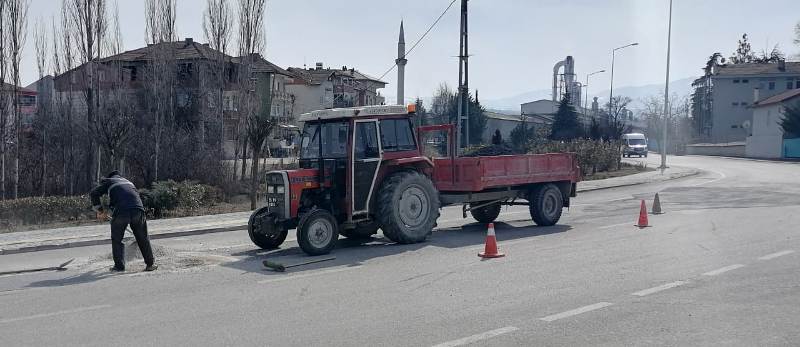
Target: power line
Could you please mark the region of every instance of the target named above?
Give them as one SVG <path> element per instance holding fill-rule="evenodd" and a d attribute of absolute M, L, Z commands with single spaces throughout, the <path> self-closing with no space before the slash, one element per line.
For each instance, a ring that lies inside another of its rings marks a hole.
<path fill-rule="evenodd" d="M 457 0 L 452 0 L 450 4 L 447 7 L 429 27 L 425 32 L 412 46 L 402 57 L 403 59 L 410 55 L 411 53 L 428 34 L 438 23 L 448 11 Z M 393 64 L 388 70 L 379 77 L 378 80 L 381 80 L 397 66 L 397 63 Z"/>

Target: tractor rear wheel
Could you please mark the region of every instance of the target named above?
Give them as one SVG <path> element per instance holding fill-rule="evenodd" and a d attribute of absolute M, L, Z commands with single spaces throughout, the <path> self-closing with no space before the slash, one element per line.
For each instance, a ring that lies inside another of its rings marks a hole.
<path fill-rule="evenodd" d="M 268 207 L 264 207 L 251 214 L 248 223 L 248 234 L 252 242 L 263 249 L 275 249 L 283 243 L 287 236 L 288 230 L 284 229 L 276 230 L 274 225 L 271 225 L 267 218 L 269 211 Z"/>
<path fill-rule="evenodd" d="M 408 244 L 422 242 L 431 234 L 439 215 L 440 203 L 438 193 L 430 179 L 423 174 L 413 171 L 403 171 L 394 174 L 385 179 L 379 194 L 377 202 L 377 216 L 384 235 L 391 241 L 403 244 Z"/>
<path fill-rule="evenodd" d="M 328 211 L 321 209 L 315 209 L 306 213 L 300 218 L 297 230 L 297 238 L 300 248 L 306 253 L 310 255 L 321 255 L 329 253 L 335 246 L 338 239 L 338 224 L 334 216 Z"/>
<path fill-rule="evenodd" d="M 561 191 L 553 184 L 548 183 L 542 186 L 535 188 L 530 192 L 529 199 L 529 208 L 531 216 L 535 223 L 539 226 L 551 226 L 557 223 L 561 216 L 563 208 L 563 197 Z"/>
<path fill-rule="evenodd" d="M 501 204 L 497 203 L 477 208 L 472 208 L 472 205 L 481 205 L 487 202 L 478 202 L 476 203 L 472 203 L 471 206 L 470 213 L 475 220 L 482 223 L 490 223 L 494 222 L 499 215 L 501 210 Z"/>

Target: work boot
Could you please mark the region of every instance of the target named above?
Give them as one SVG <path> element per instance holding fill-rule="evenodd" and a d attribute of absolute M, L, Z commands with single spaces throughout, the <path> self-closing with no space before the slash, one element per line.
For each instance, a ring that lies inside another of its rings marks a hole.
<path fill-rule="evenodd" d="M 153 265 L 147 265 L 144 271 L 149 272 L 157 270 L 158 266 L 155 264 L 151 264 Z"/>
<path fill-rule="evenodd" d="M 114 266 L 110 268 L 111 273 L 112 272 L 124 272 L 125 270 L 125 268 L 124 267 L 120 267 Z"/>

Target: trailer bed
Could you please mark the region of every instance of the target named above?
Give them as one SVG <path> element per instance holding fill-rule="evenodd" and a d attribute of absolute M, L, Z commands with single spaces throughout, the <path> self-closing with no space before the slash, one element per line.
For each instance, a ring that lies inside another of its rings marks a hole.
<path fill-rule="evenodd" d="M 580 180 L 580 173 L 574 153 L 549 153 L 544 154 L 505 155 L 486 157 L 435 158 L 432 178 L 437 189 L 442 192 L 479 192 L 492 189 L 517 187 L 532 184 L 550 182 L 567 182 L 575 183 Z"/>

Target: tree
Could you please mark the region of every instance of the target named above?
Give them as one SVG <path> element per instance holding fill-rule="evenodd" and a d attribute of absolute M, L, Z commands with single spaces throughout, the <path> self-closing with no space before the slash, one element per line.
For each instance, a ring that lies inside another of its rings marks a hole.
<path fill-rule="evenodd" d="M 623 96 L 615 96 L 610 104 L 606 104 L 606 108 L 610 110 L 608 117 L 608 127 L 606 136 L 610 139 L 615 140 L 619 140 L 623 134 L 627 131 L 629 127 L 625 119 L 627 115 L 627 105 L 632 102 L 631 98 Z"/>
<path fill-rule="evenodd" d="M 457 98 L 454 92 L 444 81 L 438 86 L 433 98 L 430 112 L 435 124 L 443 124 L 452 123 L 457 115 Z"/>
<path fill-rule="evenodd" d="M 470 145 L 477 145 L 483 142 L 482 136 L 485 130 L 488 119 L 485 114 L 485 109 L 479 102 L 477 98 L 477 89 L 474 100 L 471 95 L 468 95 L 469 107 L 469 116 L 468 114 L 469 122 Z"/>
<path fill-rule="evenodd" d="M 600 124 L 597 120 L 596 117 L 592 117 L 590 127 L 589 125 L 588 134 L 589 138 L 593 140 L 600 140 L 603 136 L 603 130 Z"/>
<path fill-rule="evenodd" d="M 50 95 L 46 95 L 48 99 L 44 99 L 43 93 L 39 93 L 37 99 L 37 111 L 36 122 L 39 127 L 37 127 L 41 136 L 41 150 L 40 154 L 41 174 L 39 181 L 41 185 L 41 196 L 45 196 L 47 184 L 48 146 L 48 134 L 51 112 L 51 104 Z M 48 74 L 49 70 L 49 55 L 48 51 L 50 47 L 44 22 L 40 18 L 37 23 L 34 33 L 34 41 L 36 57 L 38 76 L 40 80 Z"/>
<path fill-rule="evenodd" d="M 427 125 L 427 120 L 428 114 L 427 110 L 424 106 L 423 102 L 418 96 L 415 102 L 416 110 L 415 115 L 413 119 L 415 127 L 419 127 L 422 126 Z"/>
<path fill-rule="evenodd" d="M 581 125 L 578 119 L 578 114 L 571 102 L 571 97 L 569 93 L 565 93 L 564 96 L 560 102 L 558 109 L 555 115 L 551 130 L 550 139 L 555 140 L 571 140 L 582 136 Z"/>
<path fill-rule="evenodd" d="M 172 42 L 175 38 L 176 4 L 174 0 L 146 0 L 145 5 L 145 28 L 146 41 L 153 46 L 152 51 L 152 59 L 148 65 L 150 87 L 147 91 L 148 107 L 153 116 L 152 133 L 153 139 L 152 180 L 156 181 L 161 177 L 162 165 L 162 142 L 166 126 L 171 125 L 174 117 L 175 83 L 176 69 Z"/>
<path fill-rule="evenodd" d="M 11 94 L 14 119 L 14 137 L 15 149 L 14 166 L 13 189 L 13 199 L 19 198 L 19 166 L 21 149 L 21 117 L 19 101 L 20 69 L 22 54 L 27 35 L 27 14 L 29 6 L 28 0 L 8 0 L 8 9 L 6 13 L 8 26 L 8 43 L 9 47 L 11 76 L 13 85 Z"/>
<path fill-rule="evenodd" d="M 96 95 L 99 74 L 95 74 L 95 61 L 102 56 L 102 43 L 106 33 L 107 26 L 105 0 L 71 0 L 70 7 L 71 25 L 72 23 L 71 33 L 79 55 L 79 63 L 86 66 L 86 81 L 83 91 L 84 101 L 86 108 L 86 121 L 89 126 L 96 125 L 99 99 Z M 84 179 L 80 189 L 85 190 L 100 177 L 100 152 L 93 134 L 89 134 L 86 144 L 87 148 L 85 155 L 85 165 Z"/>
<path fill-rule="evenodd" d="M 522 120 L 509 134 L 511 146 L 518 152 L 526 152 L 529 141 L 536 136 L 535 133 L 535 126 L 528 124 L 527 117 L 522 116 Z"/>
<path fill-rule="evenodd" d="M 0 200 L 5 200 L 6 196 L 6 148 L 8 140 L 7 134 L 8 118 L 7 109 L 8 111 L 8 92 L 6 89 L 6 74 L 8 65 L 6 47 L 8 31 L 6 28 L 7 22 L 6 13 L 8 4 L 8 0 L 0 0 Z"/>
<path fill-rule="evenodd" d="M 225 131 L 224 116 L 224 89 L 226 80 L 225 67 L 227 63 L 227 56 L 229 43 L 233 28 L 233 17 L 230 6 L 227 0 L 207 0 L 206 7 L 203 18 L 203 25 L 204 35 L 210 47 L 214 49 L 214 52 L 218 52 L 215 57 L 212 57 L 212 68 L 214 71 L 212 78 L 213 82 L 216 86 L 215 94 L 216 112 L 215 117 L 219 120 L 220 132 L 219 136 L 220 148 L 223 151 L 225 140 L 224 135 Z"/>
<path fill-rule="evenodd" d="M 276 73 L 265 73 L 253 74 L 252 67 L 256 59 L 261 59 L 259 54 L 264 48 L 264 19 L 266 0 L 239 0 L 239 43 L 239 52 L 242 63 L 239 82 L 241 89 L 240 97 L 247 104 L 240 108 L 244 111 L 245 125 L 245 150 L 248 143 L 252 151 L 251 183 L 250 190 L 251 209 L 256 209 L 256 197 L 258 186 L 258 171 L 261 153 L 267 138 L 270 134 L 274 125 L 271 116 L 272 102 L 275 83 Z M 251 82 L 254 78 L 256 82 L 255 93 L 251 93 Z M 242 178 L 244 178 L 244 163 L 243 165 Z"/>
<path fill-rule="evenodd" d="M 738 46 L 736 50 L 729 60 L 730 60 L 732 64 L 737 64 L 750 63 L 757 59 L 756 54 L 752 50 L 751 45 L 749 42 L 748 36 L 746 33 L 741 36 L 743 38 L 738 41 Z"/>
<path fill-rule="evenodd" d="M 800 138 L 800 104 L 796 104 L 794 105 L 788 105 L 784 107 L 784 116 L 781 120 L 780 124 L 782 129 L 784 133 L 784 138 Z"/>
<path fill-rule="evenodd" d="M 752 62 L 761 63 L 777 63 L 786 59 L 785 54 L 780 50 L 778 45 L 775 45 L 769 53 L 765 50 L 760 53 L 760 55 Z"/>

